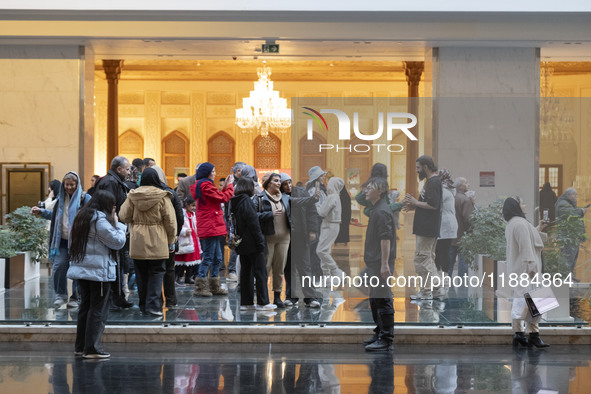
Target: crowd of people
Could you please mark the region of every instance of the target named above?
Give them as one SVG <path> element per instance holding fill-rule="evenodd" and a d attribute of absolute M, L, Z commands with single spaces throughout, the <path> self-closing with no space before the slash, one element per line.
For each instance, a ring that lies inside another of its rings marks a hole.
<path fill-rule="evenodd" d="M 332 295 L 314 281 L 303 282 L 302 277 L 344 276 L 347 268 L 337 263 L 331 251 L 335 243 L 348 243 L 352 201 L 343 180 L 316 166 L 309 169 L 306 185 L 294 185 L 289 174 L 268 172 L 259 181 L 256 169 L 243 162 L 235 162 L 231 172 L 216 185 L 216 167 L 208 162 L 198 164 L 192 176 L 179 176 L 177 189 L 170 188 L 163 170 L 150 158 L 132 160 L 117 155 L 104 177 L 93 176 L 90 190 L 83 192 L 78 174 L 69 171 L 60 181 L 51 181 L 48 199 L 31 210 L 50 221 L 49 257 L 52 262 L 55 307 L 79 308 L 75 352 L 87 358 L 106 358 L 110 355 L 103 350 L 100 339 L 109 312 L 134 306 L 126 297 L 126 290 L 136 282 L 141 314 L 158 318 L 163 316 L 163 308 L 177 306 L 176 288 L 194 284 L 194 297 L 209 297 L 228 294 L 226 282 L 240 282 L 240 311 L 271 311 L 292 306 L 302 299 L 304 307 L 317 308 Z M 355 198 L 368 218 L 363 255 L 367 275 L 378 278 L 379 284 L 369 288 L 370 306 L 375 326 L 374 335 L 363 342 L 367 351 L 388 351 L 392 349 L 394 324 L 392 291 L 385 281 L 395 273 L 396 246 L 399 212 L 414 210 L 413 229 L 416 239 L 414 266 L 417 274 L 423 278 L 422 287 L 409 298 L 419 303 L 447 296 L 448 287 L 432 287 L 428 277 L 452 276 L 457 257 L 459 277 L 468 272 L 469 263 L 458 248 L 461 238 L 470 228 L 470 217 L 475 208 L 475 197 L 469 194 L 469 182 L 463 177 L 452 178 L 448 169 L 438 169 L 431 156 L 421 156 L 416 161 L 416 173 L 425 183 L 417 198 L 408 192 L 400 202 L 398 191 L 389 189 L 387 167 L 377 162 Z M 506 233 L 508 266 L 511 272 L 532 274 L 541 272 L 540 254 L 543 244 L 545 220 L 535 229 L 525 218 L 525 206 L 518 196 L 505 200 L 503 215 L 508 224 Z M 513 303 L 514 345 L 547 346 L 539 337 L 538 319 L 528 316 L 523 301 L 524 289 L 515 288 Z M 576 191 L 571 188 L 555 201 L 555 217 L 559 219 L 567 214 L 582 217 L 588 208 L 576 208 Z M 573 271 L 578 247 L 564 252 L 572 257 L 569 265 Z M 72 292 L 68 299 L 67 278 L 73 279 Z M 230 247 L 230 257 L 226 268 L 224 257 L 226 247 Z M 267 285 L 270 278 L 272 299 Z M 225 281 L 219 277 L 225 269 Z"/>

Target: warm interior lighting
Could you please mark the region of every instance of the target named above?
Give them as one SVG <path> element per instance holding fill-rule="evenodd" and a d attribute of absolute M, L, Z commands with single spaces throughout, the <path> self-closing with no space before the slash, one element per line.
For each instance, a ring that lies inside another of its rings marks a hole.
<path fill-rule="evenodd" d="M 254 81 L 254 90 L 250 92 L 250 96 L 243 99 L 243 108 L 236 109 L 236 124 L 241 128 L 243 132 L 256 130 L 266 137 L 270 130 L 284 132 L 290 127 L 292 122 L 291 111 L 287 106 L 287 100 L 279 96 L 279 92 L 273 90 L 273 83 L 270 79 L 271 71 L 269 67 L 264 66 L 257 69 L 258 81 Z"/>
<path fill-rule="evenodd" d="M 540 114 L 540 136 L 543 141 L 549 142 L 556 146 L 572 137 L 571 130 L 574 123 L 574 117 L 565 104 L 563 99 L 555 97 L 554 87 L 551 79 L 554 73 L 554 69 L 548 65 L 548 62 L 544 62 L 542 70 Z"/>

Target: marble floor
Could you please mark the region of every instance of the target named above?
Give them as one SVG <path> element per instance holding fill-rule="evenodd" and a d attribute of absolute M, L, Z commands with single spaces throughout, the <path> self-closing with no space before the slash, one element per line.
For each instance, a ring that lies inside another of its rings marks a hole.
<path fill-rule="evenodd" d="M 140 393 L 257 393 L 539 393 L 588 393 L 591 386 L 591 346 L 554 346 L 546 350 L 528 349 L 515 350 L 506 346 L 471 347 L 467 346 L 397 346 L 392 354 L 369 354 L 357 345 L 209 345 L 109 344 L 106 350 L 111 352 L 111 359 L 98 361 L 75 357 L 70 349 L 58 344 L 0 343 L 0 392 L 36 394 L 101 393 L 117 394 Z"/>
<path fill-rule="evenodd" d="M 193 286 L 176 287 L 178 306 L 164 309 L 164 318 L 156 320 L 174 323 L 203 324 L 373 324 L 368 298 L 356 289 L 328 291 L 320 308 L 307 308 L 300 302 L 291 307 L 270 312 L 252 311 L 240 311 L 239 291 L 237 283 L 228 282 L 223 284 L 229 291 L 228 296 L 200 297 L 193 296 Z M 397 325 L 403 324 L 437 325 L 452 326 L 460 324 L 467 325 L 509 325 L 509 306 L 505 300 L 470 294 L 471 289 L 452 288 L 446 299 L 415 303 L 409 299 L 408 289 L 394 293 L 395 320 Z M 49 322 L 53 324 L 75 324 L 77 317 L 77 309 L 69 309 L 63 306 L 59 309 L 53 308 L 53 287 L 45 269 L 41 271 L 41 277 L 31 280 L 0 293 L 0 323 Z M 587 325 L 591 318 L 588 286 L 579 289 L 571 289 L 570 310 L 570 320 L 541 323 L 553 325 Z M 137 292 L 131 291 L 127 298 L 136 305 L 132 309 L 109 312 L 108 324 L 150 324 L 155 322 L 154 318 L 143 316 L 137 306 Z"/>

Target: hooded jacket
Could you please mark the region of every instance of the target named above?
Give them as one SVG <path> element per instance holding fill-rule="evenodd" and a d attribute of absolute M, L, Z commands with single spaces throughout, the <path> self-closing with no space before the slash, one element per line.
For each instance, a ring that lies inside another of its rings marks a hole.
<path fill-rule="evenodd" d="M 246 255 L 256 253 L 263 253 L 265 250 L 265 239 L 262 232 L 253 201 L 245 194 L 240 194 L 231 198 L 229 203 L 230 211 L 234 218 L 236 235 L 242 238 L 242 241 L 236 249 L 236 253 L 240 255 Z"/>
<path fill-rule="evenodd" d="M 191 194 L 197 202 L 197 207 L 196 212 L 198 237 L 201 239 L 226 235 L 227 231 L 223 216 L 224 213 L 220 203 L 227 203 L 233 195 L 233 185 L 229 184 L 226 188 L 219 191 L 212 181 L 206 181 L 201 183 L 200 187 L 201 191 L 202 199 L 196 199 L 196 188 L 198 184 L 193 184 L 190 188 Z"/>
<path fill-rule="evenodd" d="M 341 223 L 341 217 L 342 209 L 340 197 L 340 192 L 344 185 L 343 179 L 336 177 L 332 177 L 329 181 L 327 187 L 327 196 L 323 203 L 318 207 L 318 213 L 323 219 L 325 221 L 332 223 Z"/>
<path fill-rule="evenodd" d="M 120 219 L 129 225 L 130 241 L 130 258 L 144 260 L 152 260 L 167 259 L 169 255 L 168 245 L 174 244 L 176 240 L 177 226 L 175 214 L 171 201 L 171 193 L 153 186 L 142 186 L 129 192 L 127 200 L 123 204 L 119 213 Z"/>
<path fill-rule="evenodd" d="M 116 269 L 117 261 L 111 257 L 110 249 L 115 250 L 121 249 L 126 243 L 125 225 L 118 221 L 116 228 L 108 221 L 104 212 L 97 211 L 91 223 L 84 257 L 82 261 L 78 262 L 71 262 L 66 276 L 71 279 L 80 279 L 101 282 L 114 282 L 116 279 Z"/>
<path fill-rule="evenodd" d="M 42 209 L 40 215 L 44 218 L 51 221 L 49 236 L 49 257 L 52 261 L 59 254 L 60 244 L 62 237 L 62 225 L 65 203 L 68 198 L 63 181 L 60 185 L 59 192 L 52 210 Z M 75 175 L 78 180 L 77 188 L 69 199 L 67 210 L 68 216 L 68 232 L 71 227 L 78 211 L 92 198 L 82 190 L 78 174 L 72 170 L 65 175 L 71 174 Z"/>

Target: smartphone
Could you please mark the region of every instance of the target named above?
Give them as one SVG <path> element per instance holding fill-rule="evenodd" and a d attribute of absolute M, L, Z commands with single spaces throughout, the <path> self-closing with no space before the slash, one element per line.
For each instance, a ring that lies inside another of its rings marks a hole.
<path fill-rule="evenodd" d="M 549 211 L 548 209 L 544 209 L 543 212 L 543 222 L 548 222 L 549 220 Z"/>
<path fill-rule="evenodd" d="M 319 190 L 320 186 L 320 182 L 319 181 L 315 181 L 315 190 Z"/>

